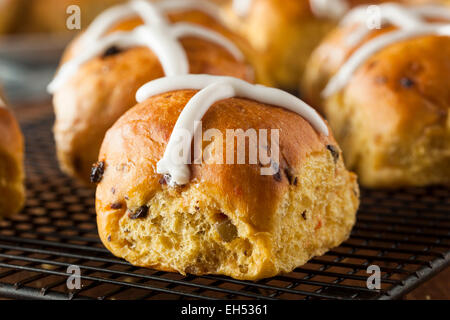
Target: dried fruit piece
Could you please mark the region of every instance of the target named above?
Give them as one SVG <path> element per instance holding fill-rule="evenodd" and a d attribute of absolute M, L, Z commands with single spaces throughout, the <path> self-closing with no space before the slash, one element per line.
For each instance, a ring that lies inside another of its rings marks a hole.
<path fill-rule="evenodd" d="M 122 52 L 122 51 L 119 47 L 115 46 L 111 46 L 103 53 L 102 57 L 104 58 L 118 54 Z"/>
<path fill-rule="evenodd" d="M 331 145 L 327 145 L 327 148 L 330 152 L 333 157 L 335 163 L 337 163 L 338 159 L 339 159 L 339 152 L 337 148 L 335 146 Z"/>
<path fill-rule="evenodd" d="M 147 205 L 144 205 L 140 207 L 134 212 L 129 212 L 129 218 L 133 220 L 138 219 L 142 219 L 146 218 L 148 214 L 149 208 Z"/>
<path fill-rule="evenodd" d="M 402 77 L 400 81 L 401 85 L 405 88 L 410 88 L 414 86 L 415 82 L 411 79 L 407 77 Z"/>
<path fill-rule="evenodd" d="M 284 169 L 284 172 L 288 180 L 290 185 L 292 185 L 296 186 L 298 181 L 298 180 L 293 171 L 292 168 L 289 167 Z"/>
<path fill-rule="evenodd" d="M 116 209 L 114 210 L 121 209 L 123 205 L 121 202 L 117 202 L 110 205 L 111 209 Z"/>
<path fill-rule="evenodd" d="M 225 220 L 216 224 L 216 229 L 219 234 L 219 235 L 223 241 L 228 243 L 229 242 L 233 241 L 238 236 L 238 232 L 236 227 L 229 218 Z"/>
<path fill-rule="evenodd" d="M 92 166 L 90 178 L 91 183 L 99 183 L 102 179 L 104 172 L 105 163 L 102 161 L 100 161 L 96 163 Z"/>

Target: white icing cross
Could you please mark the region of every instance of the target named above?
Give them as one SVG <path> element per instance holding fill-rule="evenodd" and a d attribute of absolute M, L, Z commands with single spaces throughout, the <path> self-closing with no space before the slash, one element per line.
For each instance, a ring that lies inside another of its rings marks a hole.
<path fill-rule="evenodd" d="M 149 0 L 133 0 L 125 4 L 115 6 L 108 9 L 103 12 L 94 20 L 80 39 L 83 46 L 87 45 L 96 41 L 119 22 L 132 18 L 139 17 L 148 25 L 165 24 L 169 23 L 165 15 L 169 12 L 196 10 L 200 11 L 220 21 L 219 7 L 205 0 L 165 0 L 154 3 Z"/>
<path fill-rule="evenodd" d="M 250 11 L 250 10 L 253 0 L 233 0 L 232 7 L 236 14 L 242 17 L 244 17 L 248 15 Z"/>
<path fill-rule="evenodd" d="M 345 15 L 348 10 L 350 9 L 350 5 L 348 4 L 347 0 L 310 0 L 311 9 L 316 16 L 322 18 L 327 18 L 338 19 Z"/>
<path fill-rule="evenodd" d="M 397 4 L 386 4 L 381 6 L 381 20 L 382 24 L 388 23 L 396 26 L 400 29 L 379 36 L 374 39 L 369 41 L 353 53 L 340 69 L 330 80 L 322 93 L 323 97 L 329 97 L 344 88 L 358 68 L 368 59 L 376 53 L 390 45 L 405 40 L 421 36 L 434 34 L 437 35 L 450 36 L 450 24 L 434 23 L 427 22 L 426 18 L 450 19 L 450 9 L 440 6 L 426 6 L 412 7 L 408 8 Z M 361 7 L 351 11 L 347 17 L 343 19 L 343 24 L 356 23 L 361 24 L 360 28 L 353 33 L 348 39 L 349 44 L 356 45 L 362 41 L 372 30 L 368 29 L 364 22 L 367 17 Z"/>
<path fill-rule="evenodd" d="M 443 10 L 442 6 L 432 5 L 407 7 L 393 3 L 388 3 L 377 6 L 380 10 L 380 27 L 389 24 L 397 27 L 403 29 L 420 28 L 421 26 L 430 24 L 425 20 L 432 18 L 450 20 L 450 10 Z M 374 31 L 366 25 L 367 17 L 367 6 L 361 6 L 354 9 L 342 20 L 341 25 L 348 25 L 359 24 L 358 28 L 350 35 L 347 41 L 350 46 L 355 46 L 362 41 L 369 34 Z"/>
<path fill-rule="evenodd" d="M 174 161 L 173 155 L 179 154 L 180 148 L 180 138 L 182 142 L 182 149 L 190 148 L 193 137 L 198 128 L 199 122 L 212 105 L 218 101 L 234 97 L 241 97 L 284 108 L 297 113 L 309 122 L 320 133 L 328 136 L 328 126 L 315 110 L 296 97 L 284 91 L 259 85 L 253 85 L 239 79 L 223 76 L 199 75 L 182 75 L 162 78 L 149 82 L 139 89 L 136 95 L 136 100 L 140 103 L 153 96 L 171 91 L 187 89 L 199 90 L 185 106 L 176 123 L 162 159 L 157 163 L 157 173 L 170 175 L 172 182 L 178 185 L 185 185 L 190 179 L 189 158 L 189 154 L 184 154 L 181 162 Z"/>
<path fill-rule="evenodd" d="M 203 39 L 220 45 L 232 54 L 236 60 L 243 61 L 244 57 L 240 50 L 230 41 L 226 38 L 218 33 L 200 26 L 188 23 L 176 23 L 171 25 L 165 20 L 163 15 L 159 15 L 158 11 L 152 8 L 154 15 L 158 17 L 158 23 L 149 25 L 140 26 L 129 32 L 116 32 L 98 39 L 92 43 L 81 53 L 61 66 L 61 67 L 54 79 L 47 87 L 48 92 L 53 93 L 71 78 L 78 70 L 82 65 L 105 52 L 110 47 L 116 46 L 122 49 L 139 46 L 146 46 L 156 54 L 161 63 L 166 76 L 171 76 L 185 74 L 189 73 L 189 62 L 185 51 L 179 40 L 183 36 L 191 36 Z"/>

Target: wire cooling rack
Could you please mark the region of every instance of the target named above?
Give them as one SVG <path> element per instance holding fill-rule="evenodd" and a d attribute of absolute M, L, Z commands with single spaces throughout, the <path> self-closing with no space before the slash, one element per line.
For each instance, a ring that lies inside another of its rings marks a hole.
<path fill-rule="evenodd" d="M 317 257 L 291 273 L 256 282 L 247 282 L 219 276 L 185 276 L 135 267 L 111 255 L 102 245 L 97 235 L 94 206 L 94 191 L 77 185 L 59 171 L 55 158 L 51 128 L 53 120 L 48 114 L 39 116 L 39 111 L 21 124 L 27 139 L 27 180 L 28 198 L 26 207 L 22 213 L 10 219 L 0 221 L 0 296 L 10 298 L 55 299 L 328 299 L 395 299 L 401 297 L 446 267 L 450 264 L 450 189 L 437 187 L 424 189 L 416 188 L 393 191 L 373 191 L 363 190 L 361 207 L 358 216 L 358 221 L 349 240 L 321 257 Z M 367 269 L 371 264 L 381 267 L 381 290 L 371 290 L 367 288 Z M 67 272 L 70 265 L 80 266 L 82 288 L 69 291 L 66 282 L 71 273 Z"/>

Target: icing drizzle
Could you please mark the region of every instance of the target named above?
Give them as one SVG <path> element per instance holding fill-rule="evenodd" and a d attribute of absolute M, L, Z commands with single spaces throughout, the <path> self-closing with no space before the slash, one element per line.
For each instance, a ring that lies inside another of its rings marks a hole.
<path fill-rule="evenodd" d="M 232 6 L 237 15 L 244 17 L 248 15 L 250 11 L 250 10 L 253 0 L 233 0 Z"/>
<path fill-rule="evenodd" d="M 432 5 L 407 8 L 397 4 L 386 4 L 380 5 L 381 11 L 381 25 L 390 24 L 400 28 L 396 30 L 379 36 L 374 39 L 369 41 L 353 53 L 340 69 L 330 80 L 322 93 L 323 97 L 328 97 L 343 89 L 350 80 L 351 77 L 362 64 L 373 55 L 388 46 L 397 42 L 421 36 L 434 34 L 437 35 L 450 36 L 450 24 L 432 23 L 427 22 L 426 18 L 450 19 L 450 10 L 441 6 L 432 6 Z M 342 24 L 348 24 L 355 23 L 359 24 L 358 29 L 347 38 L 347 43 L 352 46 L 355 46 L 363 40 L 366 36 L 372 32 L 365 24 L 367 17 L 366 12 L 361 6 L 353 10 L 343 19 Z"/>
<path fill-rule="evenodd" d="M 106 10 L 97 17 L 90 25 L 82 36 L 80 40 L 84 45 L 94 42 L 102 36 L 119 22 L 128 19 L 139 17 L 143 20 L 145 24 L 151 25 L 160 24 L 167 24 L 169 23 L 165 15 L 169 12 L 193 10 L 198 10 L 220 21 L 219 8 L 208 1 L 202 0 L 166 0 L 153 3 L 148 0 L 133 0 L 125 4 L 115 6 Z"/>
<path fill-rule="evenodd" d="M 393 3 L 388 3 L 377 6 L 380 8 L 380 23 L 382 27 L 388 24 L 395 26 L 401 29 L 406 29 L 419 28 L 425 25 L 429 25 L 429 23 L 423 19 L 430 18 L 450 20 L 450 11 L 436 5 L 429 5 L 412 7 L 408 7 Z M 355 46 L 362 41 L 366 37 L 374 30 L 366 26 L 367 16 L 367 11 L 365 6 L 361 6 L 354 9 L 342 20 L 341 25 L 346 25 L 359 24 L 358 28 L 348 37 L 347 41 L 349 46 Z"/>
<path fill-rule="evenodd" d="M 310 0 L 310 5 L 313 12 L 317 17 L 323 18 L 327 18 L 338 19 L 345 15 L 345 13 L 350 9 L 350 5 L 347 2 L 347 0 Z"/>
<path fill-rule="evenodd" d="M 346 0 L 309 0 L 312 12 L 318 17 L 323 18 L 330 18 L 337 19 L 343 16 L 349 9 L 349 5 Z M 239 16 L 244 17 L 248 15 L 252 4 L 253 0 L 233 0 L 233 9 Z"/>
<path fill-rule="evenodd" d="M 98 22 L 106 21 L 106 25 L 110 26 L 112 21 L 119 16 L 123 17 L 130 13 L 125 10 L 121 10 L 121 7 L 116 7 L 105 16 L 96 21 L 92 29 L 86 33 L 88 44 L 85 50 L 69 61 L 62 65 L 52 82 L 48 85 L 47 90 L 51 93 L 53 93 L 72 77 L 83 64 L 100 55 L 112 46 L 116 46 L 122 49 L 139 46 L 143 46 L 147 47 L 155 53 L 161 63 L 166 76 L 171 76 L 185 74 L 189 73 L 189 62 L 185 51 L 179 40 L 181 37 L 190 36 L 201 38 L 221 46 L 233 55 L 236 60 L 243 61 L 244 57 L 240 50 L 228 39 L 216 32 L 194 24 L 180 22 L 171 25 L 165 18 L 165 16 L 158 11 L 156 7 L 145 1 L 133 1 L 126 8 L 133 8 L 133 10 L 142 7 L 142 12 L 146 12 L 153 22 L 140 26 L 129 32 L 115 32 L 109 35 L 98 38 L 103 32 L 104 25 Z M 175 8 L 180 1 L 168 1 L 163 8 Z M 177 8 L 186 8 L 181 6 Z M 191 1 L 187 1 L 186 5 Z"/>
<path fill-rule="evenodd" d="M 187 89 L 199 90 L 185 106 L 176 123 L 162 159 L 157 164 L 157 173 L 169 175 L 171 184 L 184 185 L 190 181 L 190 170 L 187 164 L 190 156 L 186 154 L 181 162 L 173 161 L 172 155 L 179 154 L 180 146 L 179 137 L 183 140 L 183 150 L 191 146 L 192 138 L 198 127 L 199 122 L 212 105 L 218 101 L 234 97 L 241 97 L 284 108 L 297 113 L 305 119 L 320 133 L 328 136 L 328 126 L 315 110 L 296 97 L 284 91 L 259 85 L 253 85 L 239 79 L 223 76 L 199 75 L 183 75 L 157 79 L 146 84 L 137 91 L 136 100 L 141 103 L 152 96 L 171 91 Z M 187 132 L 189 138 L 185 139 Z"/>

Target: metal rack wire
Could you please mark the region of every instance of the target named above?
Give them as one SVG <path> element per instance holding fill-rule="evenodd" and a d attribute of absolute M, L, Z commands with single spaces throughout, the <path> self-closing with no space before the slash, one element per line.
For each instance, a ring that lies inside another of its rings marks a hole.
<path fill-rule="evenodd" d="M 27 205 L 22 214 L 0 222 L 0 297 L 44 299 L 260 299 L 264 300 L 281 299 L 395 299 L 403 296 L 450 264 L 450 189 L 437 187 L 424 189 L 416 188 L 395 191 L 363 190 L 361 208 L 358 214 L 358 221 L 349 240 L 321 257 L 316 257 L 307 264 L 291 273 L 256 282 L 247 282 L 219 276 L 187 276 L 138 268 L 114 257 L 102 246 L 96 231 L 93 191 L 77 185 L 59 171 L 55 158 L 51 128 L 53 120 L 48 116 L 40 116 L 22 123 L 27 140 L 27 180 L 28 196 Z M 381 290 L 371 290 L 367 288 L 367 267 L 373 264 L 379 266 L 382 273 Z M 72 264 L 81 268 L 82 288 L 77 290 L 69 290 L 65 284 L 68 277 L 67 269 Z"/>

